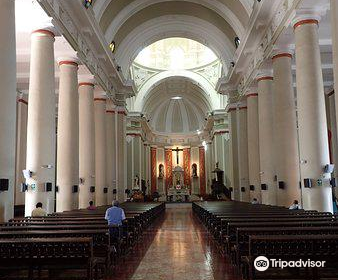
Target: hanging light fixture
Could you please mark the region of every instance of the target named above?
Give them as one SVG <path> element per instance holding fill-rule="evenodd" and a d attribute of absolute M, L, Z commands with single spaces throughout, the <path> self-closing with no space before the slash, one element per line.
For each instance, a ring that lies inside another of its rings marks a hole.
<path fill-rule="evenodd" d="M 94 0 L 84 0 L 84 5 L 87 10 L 91 5 L 92 5 L 93 1 Z"/>

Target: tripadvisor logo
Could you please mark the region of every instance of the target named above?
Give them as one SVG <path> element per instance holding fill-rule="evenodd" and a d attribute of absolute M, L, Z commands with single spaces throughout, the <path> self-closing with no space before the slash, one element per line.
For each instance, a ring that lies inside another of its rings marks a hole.
<path fill-rule="evenodd" d="M 325 265 L 326 261 L 313 261 L 309 259 L 303 261 L 302 259 L 290 261 L 286 261 L 279 259 L 270 259 L 270 260 L 264 256 L 258 256 L 254 261 L 254 266 L 256 270 L 261 271 L 266 271 L 270 266 L 273 268 L 280 268 L 282 269 L 290 267 L 291 268 L 320 268 L 325 267 Z"/>
<path fill-rule="evenodd" d="M 270 264 L 269 259 L 264 256 L 260 256 L 256 258 L 254 262 L 254 266 L 256 270 L 261 271 L 266 271 L 269 267 Z"/>

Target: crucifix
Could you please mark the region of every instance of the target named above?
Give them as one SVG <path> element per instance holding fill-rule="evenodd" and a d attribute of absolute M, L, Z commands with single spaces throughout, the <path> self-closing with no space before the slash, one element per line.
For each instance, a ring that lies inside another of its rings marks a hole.
<path fill-rule="evenodd" d="M 179 152 L 182 151 L 183 151 L 183 149 L 179 149 L 177 146 L 176 149 L 171 150 L 176 152 L 177 164 L 178 166 L 179 164 Z"/>

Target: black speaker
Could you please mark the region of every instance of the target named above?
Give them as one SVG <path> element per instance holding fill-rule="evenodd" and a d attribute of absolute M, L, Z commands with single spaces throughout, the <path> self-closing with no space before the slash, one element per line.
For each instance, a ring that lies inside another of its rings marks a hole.
<path fill-rule="evenodd" d="M 113 194 L 116 194 L 117 193 L 117 189 L 113 189 Z"/>
<path fill-rule="evenodd" d="M 25 183 L 21 183 L 20 186 L 20 191 L 22 192 L 26 192 L 28 189 L 28 185 Z"/>
<path fill-rule="evenodd" d="M 55 191 L 58 192 L 59 192 L 59 187 L 57 186 L 55 186 Z"/>
<path fill-rule="evenodd" d="M 73 185 L 72 190 L 73 193 L 78 193 L 78 187 L 80 186 L 76 185 Z"/>
<path fill-rule="evenodd" d="M 230 192 L 233 192 L 233 188 L 231 186 L 229 189 Z"/>
<path fill-rule="evenodd" d="M 268 188 L 267 184 L 261 184 L 261 190 L 267 190 Z"/>
<path fill-rule="evenodd" d="M 250 191 L 254 191 L 255 190 L 255 186 L 254 185 L 250 185 Z"/>
<path fill-rule="evenodd" d="M 245 192 L 245 187 L 241 187 L 241 192 Z"/>
<path fill-rule="evenodd" d="M 311 179 L 307 178 L 305 178 L 304 181 L 304 188 L 312 188 L 312 183 Z"/>
<path fill-rule="evenodd" d="M 331 178 L 330 183 L 330 184 L 334 189 L 336 186 L 336 179 L 335 178 Z"/>
<path fill-rule="evenodd" d="M 95 192 L 95 186 L 91 186 L 90 188 L 90 192 L 93 193 Z"/>
<path fill-rule="evenodd" d="M 283 181 L 279 181 L 278 184 L 279 189 L 285 189 L 285 182 Z"/>
<path fill-rule="evenodd" d="M 103 190 L 103 193 L 108 193 L 108 188 L 106 186 Z"/>
<path fill-rule="evenodd" d="M 52 183 L 50 182 L 46 182 L 44 186 L 45 188 L 45 192 L 51 192 L 52 190 Z"/>
<path fill-rule="evenodd" d="M 125 192 L 125 194 L 129 195 L 130 193 L 130 189 L 126 189 Z"/>
<path fill-rule="evenodd" d="M 0 181 L 0 191 L 8 191 L 9 187 L 9 179 L 7 179 L 1 178 Z"/>

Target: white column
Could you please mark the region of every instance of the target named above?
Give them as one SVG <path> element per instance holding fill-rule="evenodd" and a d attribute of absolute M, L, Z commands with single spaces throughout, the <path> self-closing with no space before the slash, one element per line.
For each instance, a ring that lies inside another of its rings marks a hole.
<path fill-rule="evenodd" d="M 54 211 L 55 169 L 56 131 L 55 121 L 56 101 L 54 83 L 55 78 L 54 71 L 55 64 L 54 59 L 54 33 L 47 29 L 41 29 L 33 32 L 31 36 L 30 80 L 29 89 L 28 119 L 27 130 L 27 154 L 26 169 L 33 172 L 32 178 L 26 179 L 30 189 L 26 192 L 25 207 L 25 215 L 30 215 L 37 202 L 42 202 L 44 208 L 50 213 Z M 46 186 L 47 183 L 52 185 L 52 191 L 47 191 Z"/>
<path fill-rule="evenodd" d="M 111 100 L 107 100 L 106 115 L 106 181 L 108 189 L 107 198 L 107 203 L 110 204 L 115 197 L 112 190 L 116 188 L 116 158 L 115 139 L 116 135 L 115 134 L 115 112 L 114 108 L 115 106 Z"/>
<path fill-rule="evenodd" d="M 331 18 L 332 40 L 332 47 L 333 63 L 334 85 L 334 105 L 333 105 L 329 105 L 335 109 L 335 116 L 338 116 L 338 33 L 337 35 L 338 29 L 338 2 L 335 0 L 331 0 L 331 12 L 330 16 Z M 335 122 L 335 128 L 332 127 L 332 131 L 334 131 L 336 135 L 333 135 L 333 139 L 338 139 L 338 122 Z M 337 165 L 336 166 L 335 171 L 336 169 L 337 171 L 338 166 L 337 167 L 338 162 L 333 162 Z M 338 143 L 334 143 L 335 146 Z M 337 176 L 337 172 L 336 170 L 336 178 Z M 331 104 L 331 100 L 330 103 Z"/>
<path fill-rule="evenodd" d="M 21 191 L 21 184 L 26 182 L 22 172 L 26 167 L 26 156 L 27 134 L 27 119 L 28 115 L 27 113 L 28 109 L 28 105 L 27 98 L 22 95 L 17 99 L 17 125 L 16 148 L 16 168 L 15 201 L 15 205 L 25 205 L 25 193 Z"/>
<path fill-rule="evenodd" d="M 290 52 L 280 51 L 276 51 L 272 59 L 273 63 L 274 78 L 273 97 L 273 109 L 274 131 L 274 157 L 275 169 L 277 177 L 277 201 L 280 206 L 290 206 L 294 200 L 300 200 L 300 192 L 299 183 L 300 179 L 299 170 L 299 164 L 298 141 L 296 117 L 295 99 L 293 87 L 292 70 L 292 55 Z"/>
<path fill-rule="evenodd" d="M 255 189 L 250 190 L 250 201 L 254 198 L 261 202 L 261 191 L 260 168 L 259 140 L 259 133 L 258 110 L 258 91 L 250 89 L 246 95 L 247 99 L 247 123 L 248 145 L 248 155 L 249 177 L 249 185 Z"/>
<path fill-rule="evenodd" d="M 1 43 L 0 62 L 0 79 L 1 83 L 0 94 L 1 98 L 0 107 L 0 127 L 1 131 L 0 142 L 0 179 L 9 179 L 9 189 L 5 192 L 0 192 L 0 222 L 6 221 L 13 217 L 14 209 L 15 168 L 15 143 L 16 111 L 16 53 L 15 30 L 15 8 L 14 1 L 10 0 L 5 0 L 1 2 L 0 15 L 0 39 Z"/>
<path fill-rule="evenodd" d="M 79 84 L 79 175 L 80 179 L 79 196 L 79 208 L 85 208 L 89 205 L 89 201 L 95 201 L 95 193 L 90 192 L 91 186 L 95 186 L 95 142 L 94 103 L 94 83 L 93 79 L 87 79 L 85 80 L 81 80 Z"/>
<path fill-rule="evenodd" d="M 237 138 L 238 144 L 237 143 L 238 150 L 239 184 L 240 192 L 240 200 L 246 202 L 250 202 L 249 179 L 248 153 L 248 142 L 247 119 L 247 106 L 242 104 L 237 110 L 237 122 L 238 140 Z"/>
<path fill-rule="evenodd" d="M 261 185 L 266 184 L 267 190 L 261 190 L 262 200 L 262 204 L 277 205 L 277 194 L 276 183 L 274 179 L 275 175 L 273 156 L 273 127 L 272 96 L 273 78 L 270 73 L 263 73 L 257 78 L 258 86 L 258 105 L 259 127 L 259 140 L 260 162 Z"/>
<path fill-rule="evenodd" d="M 58 120 L 57 133 L 57 180 L 58 191 L 56 194 L 56 211 L 58 212 L 67 211 L 78 208 L 78 193 L 73 193 L 73 186 L 78 185 L 79 181 L 79 112 L 78 81 L 78 60 L 74 57 L 64 57 L 58 59 L 60 71 L 59 86 Z"/>
<path fill-rule="evenodd" d="M 238 144 L 238 140 L 237 119 L 236 110 L 237 104 L 232 104 L 234 105 L 230 105 L 228 112 L 229 116 L 230 130 L 230 156 L 232 160 L 230 161 L 232 166 L 231 171 L 230 177 L 231 185 L 227 187 L 232 187 L 233 189 L 232 195 L 232 199 L 240 201 L 239 177 L 239 173 L 238 150 L 237 146 Z M 215 151 L 216 155 L 217 151 Z"/>
<path fill-rule="evenodd" d="M 98 206 L 107 205 L 107 193 L 104 193 L 104 188 L 108 187 L 107 186 L 106 177 L 106 122 L 105 124 L 106 119 L 105 115 L 106 109 L 106 98 L 101 94 L 95 96 L 94 100 L 95 130 L 95 189 L 96 205 Z"/>
<path fill-rule="evenodd" d="M 127 116 L 126 110 L 124 106 L 120 106 L 116 108 L 117 114 L 116 118 L 117 124 L 116 142 L 117 170 L 117 199 L 122 203 L 125 199 L 125 189 L 127 188 L 126 183 L 126 177 L 125 179 L 127 169 L 126 168 L 126 114 Z"/>
<path fill-rule="evenodd" d="M 332 211 L 332 192 L 329 184 L 330 174 L 324 173 L 324 166 L 330 163 L 328 141 L 324 94 L 324 89 L 318 35 L 318 18 L 312 15 L 308 16 L 305 15 L 295 18 L 294 24 L 296 48 L 297 97 L 299 132 L 300 170 L 302 186 L 302 204 L 305 209 L 311 209 L 321 211 Z M 304 188 L 304 179 L 310 179 L 312 183 L 312 188 Z"/>

